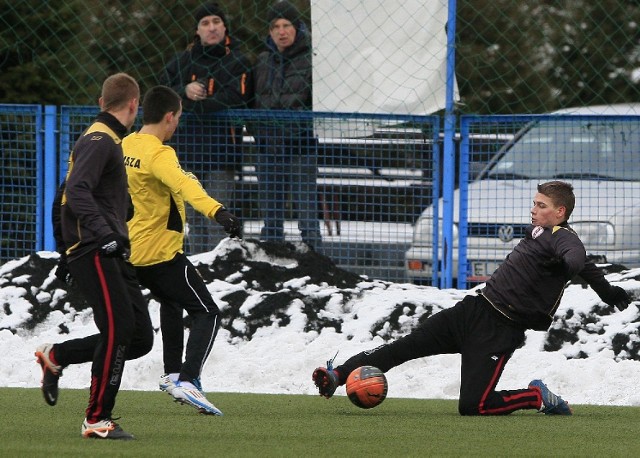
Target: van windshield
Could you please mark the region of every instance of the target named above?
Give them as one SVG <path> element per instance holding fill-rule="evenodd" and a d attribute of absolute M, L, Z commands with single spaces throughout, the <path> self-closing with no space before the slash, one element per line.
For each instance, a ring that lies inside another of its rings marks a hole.
<path fill-rule="evenodd" d="M 488 173 L 487 177 L 494 179 L 569 179 L 640 181 L 640 121 L 628 118 L 616 120 L 599 119 L 595 120 L 575 120 L 559 118 L 533 124 L 525 134 L 517 140 L 495 164 Z"/>

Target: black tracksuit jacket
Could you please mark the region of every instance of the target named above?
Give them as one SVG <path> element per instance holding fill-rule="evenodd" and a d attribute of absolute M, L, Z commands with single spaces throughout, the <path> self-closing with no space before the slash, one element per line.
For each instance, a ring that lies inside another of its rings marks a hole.
<path fill-rule="evenodd" d="M 547 330 L 559 305 L 566 285 L 574 276 L 579 275 L 597 291 L 600 285 L 609 286 L 603 274 L 587 257 L 583 243 L 566 222 L 552 228 L 544 228 L 537 226 L 529 226 L 523 238 L 487 282 L 482 294 L 492 305 L 497 310 L 512 321 L 528 329 Z M 544 267 L 543 262 L 553 258 L 562 259 L 562 263 L 554 268 Z"/>

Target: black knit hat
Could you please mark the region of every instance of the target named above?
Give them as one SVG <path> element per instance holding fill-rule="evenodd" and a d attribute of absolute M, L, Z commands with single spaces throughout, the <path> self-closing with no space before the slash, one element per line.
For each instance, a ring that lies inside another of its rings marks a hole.
<path fill-rule="evenodd" d="M 228 32 L 229 28 L 225 16 L 225 14 L 221 7 L 216 3 L 209 3 L 203 5 L 197 9 L 194 16 L 196 21 L 196 29 L 200 21 L 203 17 L 214 15 L 220 17 Z"/>
<path fill-rule="evenodd" d="M 289 21 L 297 28 L 301 18 L 300 14 L 296 7 L 287 1 L 280 1 L 270 6 L 267 13 L 267 19 L 270 24 L 277 19 L 283 18 Z"/>

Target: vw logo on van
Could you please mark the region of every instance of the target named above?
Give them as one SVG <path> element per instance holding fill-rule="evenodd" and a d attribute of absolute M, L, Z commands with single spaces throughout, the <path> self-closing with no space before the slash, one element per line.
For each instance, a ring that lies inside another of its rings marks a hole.
<path fill-rule="evenodd" d="M 499 227 L 498 232 L 498 236 L 500 240 L 504 243 L 510 242 L 514 237 L 514 227 L 512 226 L 505 226 L 507 225 Z"/>

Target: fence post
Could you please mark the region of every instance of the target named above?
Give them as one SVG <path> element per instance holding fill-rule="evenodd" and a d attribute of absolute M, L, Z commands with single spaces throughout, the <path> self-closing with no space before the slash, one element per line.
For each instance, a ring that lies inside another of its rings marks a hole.
<path fill-rule="evenodd" d="M 467 266 L 467 250 L 468 228 L 467 220 L 468 204 L 469 159 L 469 145 L 470 123 L 474 118 L 460 116 L 460 138 L 459 181 L 459 198 L 458 255 L 457 278 L 457 289 L 467 289 L 467 279 L 468 275 Z"/>
<path fill-rule="evenodd" d="M 454 99 L 455 67 L 455 44 L 456 0 L 449 0 L 448 7 L 447 34 L 447 71 L 444 128 L 444 150 L 443 173 L 443 221 L 442 230 L 443 234 L 442 261 L 439 265 L 443 268 L 443 273 L 440 278 L 440 288 L 451 288 L 452 284 L 453 238 L 453 203 L 455 176 L 455 153 L 454 140 L 455 128 Z"/>
<path fill-rule="evenodd" d="M 57 107 L 53 105 L 45 105 L 44 126 L 44 176 L 43 185 L 44 189 L 43 196 L 44 213 L 43 230 L 44 250 L 53 251 L 56 249 L 52 223 L 52 206 L 58 184 L 57 169 L 56 132 L 56 127 Z"/>

